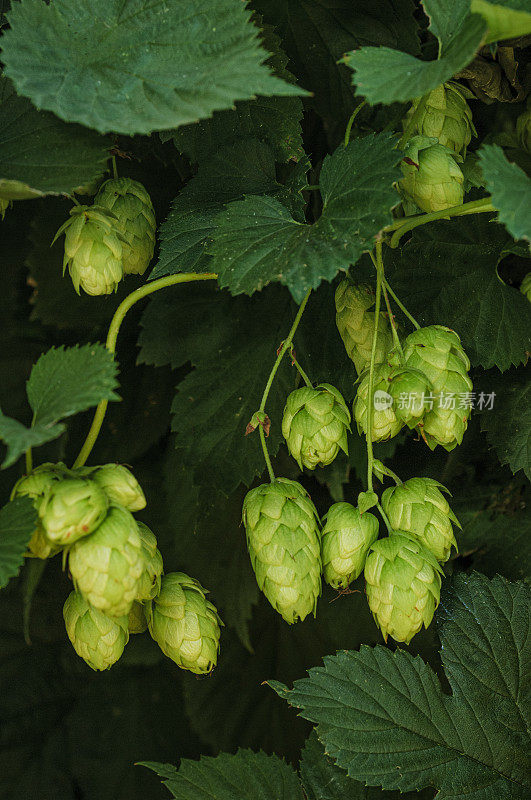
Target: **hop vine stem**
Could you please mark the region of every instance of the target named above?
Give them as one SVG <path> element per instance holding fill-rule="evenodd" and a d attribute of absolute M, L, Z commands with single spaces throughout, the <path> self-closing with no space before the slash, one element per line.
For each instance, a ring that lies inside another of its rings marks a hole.
<path fill-rule="evenodd" d="M 417 227 L 428 223 L 432 221 L 471 214 L 489 212 L 497 210 L 492 204 L 492 199 L 490 196 L 476 201 L 472 201 L 456 206 L 438 211 L 415 216 L 411 217 L 401 218 L 385 228 L 384 232 L 389 233 L 393 232 L 389 244 L 391 248 L 395 249 L 398 245 L 402 236 L 407 232 Z"/>
<path fill-rule="evenodd" d="M 375 247 L 375 259 L 377 274 L 376 296 L 375 303 L 375 322 L 372 343 L 370 364 L 369 371 L 369 379 L 367 403 L 367 431 L 366 436 L 368 461 L 367 468 L 367 479 L 368 491 L 373 491 L 373 465 L 374 459 L 372 437 L 373 405 L 373 386 L 375 359 L 379 324 L 383 274 L 382 241 L 377 241 Z"/>

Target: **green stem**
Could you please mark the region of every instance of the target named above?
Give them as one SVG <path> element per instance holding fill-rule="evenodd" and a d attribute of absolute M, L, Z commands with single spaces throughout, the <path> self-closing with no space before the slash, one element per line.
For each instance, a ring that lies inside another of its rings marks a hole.
<path fill-rule="evenodd" d="M 403 149 L 406 143 L 410 137 L 419 118 L 423 112 L 427 101 L 427 94 L 421 98 L 421 99 L 410 119 L 398 144 L 398 149 Z"/>
<path fill-rule="evenodd" d="M 307 387 L 312 388 L 312 384 L 308 376 L 301 366 L 296 358 L 293 347 L 290 347 L 290 355 L 293 364 L 297 369 Z"/>
<path fill-rule="evenodd" d="M 419 324 L 402 303 L 394 292 L 386 279 L 384 279 L 386 289 L 389 293 L 397 305 L 404 314 L 410 321 L 414 326 L 418 330 L 421 326 Z"/>
<path fill-rule="evenodd" d="M 26 474 L 28 474 L 32 471 L 33 467 L 32 449 L 28 448 L 25 453 Z"/>
<path fill-rule="evenodd" d="M 271 483 L 275 480 L 275 475 L 272 466 L 271 460 L 268 451 L 265 439 L 265 433 L 262 425 L 259 425 L 259 432 L 262 449 L 268 472 Z"/>
<path fill-rule="evenodd" d="M 106 343 L 106 347 L 114 356 L 119 330 L 124 318 L 128 311 L 136 302 L 153 293 L 169 286 L 195 281 L 213 280 L 218 277 L 216 273 L 182 273 L 161 278 L 146 284 L 134 291 L 125 298 L 116 310 L 109 327 Z M 73 466 L 79 467 L 85 464 L 93 448 L 99 434 L 106 412 L 108 401 L 103 399 L 97 406 L 92 423 L 82 448 Z"/>
<path fill-rule="evenodd" d="M 381 515 L 388 530 L 388 532 L 390 535 L 393 531 L 393 529 L 386 514 L 385 513 L 380 503 L 378 501 L 377 506 L 377 507 Z"/>
<path fill-rule="evenodd" d="M 359 113 L 363 108 L 366 104 L 366 99 L 358 105 L 351 115 L 347 124 L 345 132 L 344 141 L 344 147 L 346 148 L 349 144 L 352 126 L 355 119 Z"/>
<path fill-rule="evenodd" d="M 402 236 L 407 232 L 421 225 L 437 220 L 477 213 L 491 212 L 496 210 L 491 202 L 491 198 L 489 197 L 474 201 L 438 211 L 406 218 L 402 218 L 398 226 L 396 222 L 385 228 L 385 232 L 395 231 L 392 236 L 389 244 L 391 248 L 396 248 Z"/>
<path fill-rule="evenodd" d="M 390 323 L 391 327 L 394 344 L 401 356 L 403 356 L 403 350 L 397 331 L 396 327 L 396 323 L 391 307 L 389 300 L 388 293 L 384 281 L 382 284 L 382 289 L 388 313 Z"/>
<path fill-rule="evenodd" d="M 112 157 L 112 166 L 114 180 L 118 178 L 118 174 L 116 158 L 114 154 Z"/>
<path fill-rule="evenodd" d="M 373 491 L 373 463 L 374 459 L 372 437 L 373 405 L 373 384 L 375 360 L 380 313 L 381 292 L 383 273 L 382 248 L 382 241 L 377 241 L 375 246 L 376 256 L 377 282 L 376 289 L 375 310 L 374 315 L 375 323 L 373 335 L 369 373 L 369 378 L 367 402 L 367 430 L 366 434 L 368 462 L 367 469 L 367 477 L 368 491 Z"/>

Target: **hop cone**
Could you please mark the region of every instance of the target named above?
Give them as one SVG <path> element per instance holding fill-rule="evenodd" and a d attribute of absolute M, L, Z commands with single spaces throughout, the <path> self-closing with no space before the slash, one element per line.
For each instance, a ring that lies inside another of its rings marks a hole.
<path fill-rule="evenodd" d="M 71 548 L 69 556 L 69 567 L 76 588 L 92 606 L 113 617 L 120 617 L 128 614 L 134 601 L 137 597 L 144 566 L 142 543 L 136 522 L 130 512 L 119 506 L 111 506 L 106 518 L 93 535 L 79 541 Z"/>
<path fill-rule="evenodd" d="M 108 500 L 102 489 L 88 478 L 66 477 L 50 487 L 39 510 L 42 525 L 47 539 L 54 545 L 64 545 L 71 544 L 95 531 L 106 516 L 108 505 Z"/>
<path fill-rule="evenodd" d="M 324 581 L 336 589 L 347 588 L 351 581 L 356 579 L 363 571 L 369 547 L 375 542 L 378 536 L 378 521 L 375 516 L 367 512 L 361 514 L 359 510 L 347 502 L 339 502 L 331 506 L 327 513 L 326 521 L 321 534 L 321 549 Z"/>
<path fill-rule="evenodd" d="M 374 618 L 386 641 L 389 635 L 396 641 L 408 644 L 416 633 L 420 631 L 423 625 L 427 628 L 439 603 L 442 571 L 434 555 L 428 550 L 411 534 L 401 531 L 395 531 L 388 537 L 374 543 L 366 560 L 365 569 L 366 590 L 368 602 Z"/>
<path fill-rule="evenodd" d="M 301 470 L 304 466 L 312 470 L 319 464 L 323 466 L 332 463 L 340 449 L 348 455 L 347 432 L 350 428 L 350 413 L 340 392 L 329 384 L 322 384 L 316 388 L 304 387 L 291 392 L 287 399 L 282 422 L 282 431 L 290 453 L 296 460 Z"/>
<path fill-rule="evenodd" d="M 216 666 L 219 647 L 221 621 L 213 604 L 206 599 L 206 590 L 195 580 L 182 573 L 171 573 L 163 577 L 160 594 L 145 607 L 150 634 L 164 653 L 180 667 L 196 674 L 207 674 Z"/>
<path fill-rule="evenodd" d="M 63 271 L 68 267 L 75 290 L 79 294 L 80 286 L 88 295 L 105 295 L 114 292 L 123 276 L 123 247 L 122 238 L 113 215 L 106 210 L 97 206 L 77 206 L 70 210 L 71 217 L 58 231 L 53 241 L 65 232 Z"/>
<path fill-rule="evenodd" d="M 521 284 L 520 288 L 520 292 L 531 302 L 531 272 L 528 272 L 524 277 Z"/>
<path fill-rule="evenodd" d="M 249 491 L 244 500 L 242 516 L 246 531 L 248 549 L 258 585 L 272 605 L 289 624 L 302 620 L 310 613 L 315 613 L 318 598 L 321 592 L 321 562 L 317 512 L 307 493 L 299 483 L 285 478 L 278 478 L 269 484 L 263 484 Z"/>
<path fill-rule="evenodd" d="M 412 429 L 418 425 L 424 415 L 426 409 L 425 398 L 433 393 L 433 387 L 426 375 L 419 370 L 404 368 L 399 368 L 392 373 L 387 391 L 393 399 L 393 409 L 398 420 Z"/>
<path fill-rule="evenodd" d="M 15 483 L 11 495 L 11 499 L 18 496 L 26 496 L 30 497 L 37 512 L 39 512 L 47 494 L 53 485 L 64 477 L 67 473 L 66 467 L 60 464 L 45 463 L 37 467 L 27 475 L 23 476 Z M 60 548 L 53 545 L 46 537 L 39 517 L 39 520 L 28 545 L 28 556 L 44 559 L 56 554 Z"/>
<path fill-rule="evenodd" d="M 110 617 L 90 605 L 79 592 L 72 591 L 64 604 L 63 613 L 67 634 L 77 654 L 94 670 L 105 670 L 110 668 L 121 656 L 129 637 L 127 616 L 115 617 Z"/>
<path fill-rule="evenodd" d="M 149 195 L 143 186 L 139 182 L 126 178 L 108 179 L 101 187 L 95 199 L 95 204 L 108 209 L 116 215 L 121 232 L 124 237 L 122 259 L 124 274 L 143 274 L 147 268 L 153 256 L 155 241 L 156 222 L 153 206 Z"/>
<path fill-rule="evenodd" d="M 395 437 L 402 427 L 402 422 L 398 419 L 393 406 L 393 400 L 389 392 L 390 379 L 394 368 L 386 364 L 380 364 L 375 368 L 373 378 L 373 393 L 372 430 L 371 437 L 373 442 L 382 441 Z M 369 375 L 367 371 L 358 386 L 357 392 L 353 407 L 353 414 L 360 432 L 366 433 L 368 426 L 368 417 L 367 413 L 369 382 Z"/>
<path fill-rule="evenodd" d="M 425 212 L 439 211 L 454 206 L 462 204 L 464 192 L 464 176 L 456 161 L 452 151 L 438 143 L 436 139 L 423 136 L 415 136 L 407 143 L 401 164 L 403 176 L 399 182 L 399 186 L 403 193 Z"/>
<path fill-rule="evenodd" d="M 141 522 L 137 522 L 138 530 L 141 539 L 144 568 L 140 580 L 137 597 L 138 601 L 143 601 L 152 599 L 160 592 L 161 578 L 163 567 L 162 555 L 158 549 L 156 537 L 148 527 Z"/>
<path fill-rule="evenodd" d="M 440 145 L 443 145 L 456 153 L 464 156 L 472 136 L 476 134 L 472 119 L 472 113 L 460 87 L 455 82 L 448 82 L 441 85 L 422 98 L 423 108 L 416 120 L 412 134 L 418 134 L 423 136 L 437 139 Z M 417 110 L 421 99 L 413 100 L 413 106 L 408 113 L 405 122 L 406 127 Z"/>
<path fill-rule="evenodd" d="M 440 490 L 447 492 L 446 488 L 433 479 L 416 477 L 409 480 L 398 486 L 388 488 L 382 495 L 382 506 L 393 528 L 411 533 L 441 562 L 447 562 L 452 548 L 458 549 L 453 531 L 452 522 L 461 527 L 455 515 L 450 508 L 446 499 Z"/>
<path fill-rule="evenodd" d="M 439 444 L 449 451 L 461 443 L 471 412 L 470 404 L 466 403 L 467 395 L 472 391 L 472 383 L 468 375 L 470 363 L 463 349 L 458 335 L 453 331 L 443 326 L 435 325 L 417 330 L 408 336 L 404 343 L 404 358 L 407 367 L 423 372 L 431 382 L 433 389 L 433 407 L 427 410 L 422 422 L 423 435 L 429 447 L 433 449 Z"/>
<path fill-rule="evenodd" d="M 349 357 L 354 363 L 359 375 L 370 362 L 375 322 L 375 313 L 368 311 L 374 304 L 376 297 L 369 286 L 354 286 L 347 280 L 343 280 L 338 286 L 335 294 L 336 314 L 336 324 Z M 392 348 L 392 337 L 388 321 L 384 315 L 380 312 L 375 357 L 375 363 L 381 363 L 385 361 L 387 352 Z"/>
<path fill-rule="evenodd" d="M 111 502 L 122 506 L 132 512 L 142 510 L 146 505 L 146 501 L 144 493 L 138 482 L 132 473 L 125 467 L 119 464 L 109 463 L 91 471 L 90 476 L 105 492 Z"/>
<path fill-rule="evenodd" d="M 147 630 L 147 622 L 143 604 L 135 600 L 128 615 L 128 630 L 129 634 L 140 634 Z"/>

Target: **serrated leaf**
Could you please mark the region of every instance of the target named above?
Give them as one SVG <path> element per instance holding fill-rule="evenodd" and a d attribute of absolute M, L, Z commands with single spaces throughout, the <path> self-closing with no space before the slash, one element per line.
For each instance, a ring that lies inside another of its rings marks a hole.
<path fill-rule="evenodd" d="M 417 229 L 408 243 L 393 258 L 396 270 L 389 275 L 390 283 L 400 299 L 421 324 L 444 324 L 455 330 L 460 335 L 463 345 L 473 364 L 488 368 L 496 366 L 502 371 L 526 361 L 527 353 L 531 351 L 531 306 L 519 292 L 503 283 L 497 273 L 497 266 L 510 244 L 504 229 L 488 220 L 486 213 L 459 219 L 435 222 Z"/>
<path fill-rule="evenodd" d="M 31 198 L 51 194 L 71 193 L 79 187 L 101 176 L 105 170 L 111 144 L 110 140 L 78 125 L 67 125 L 52 114 L 39 111 L 25 98 L 17 96 L 10 81 L 0 75 L 0 198 L 11 200 Z"/>
<path fill-rule="evenodd" d="M 2 42 L 6 73 L 13 81 L 19 93 L 30 98 L 37 107 L 52 111 L 67 121 L 76 121 L 104 133 L 112 131 L 128 135 L 175 127 L 211 115 L 214 110 L 232 107 L 234 101 L 251 98 L 258 94 L 297 95 L 300 90 L 271 75 L 263 63 L 268 54 L 259 46 L 257 29 L 249 22 L 250 13 L 243 4 L 225 0 L 188 0 L 185 12 L 181 0 L 170 0 L 147 4 L 140 0 L 94 0 L 88 8 L 84 0 L 56 0 L 49 6 L 38 0 L 26 0 L 12 8 L 8 16 L 11 29 L 6 32 Z"/>
<path fill-rule="evenodd" d="M 471 0 L 471 11 L 484 17 L 488 26 L 488 32 L 485 40 L 486 44 L 500 40 L 528 35 L 531 31 L 531 15 L 528 0 L 495 0 L 495 2 L 487 2 L 487 0 Z"/>
<path fill-rule="evenodd" d="M 34 425 L 39 426 L 46 426 L 96 405 L 102 400 L 120 400 L 114 390 L 119 386 L 116 379 L 117 365 L 111 353 L 101 344 L 89 344 L 81 347 L 65 348 L 52 348 L 42 355 L 33 368 L 27 387 L 28 400 L 34 413 Z"/>
<path fill-rule="evenodd" d="M 385 47 L 363 47 L 346 55 L 343 61 L 354 70 L 353 82 L 356 86 L 356 94 L 364 96 L 370 104 L 402 102 L 421 96 L 450 78 L 469 64 L 481 44 L 486 28 L 485 20 L 477 14 L 469 14 L 470 5 L 469 0 L 424 0 L 423 5 L 431 21 L 430 30 L 439 40 L 439 58 L 432 61 L 422 61 L 409 54 Z"/>
<path fill-rule="evenodd" d="M 0 438 L 7 447 L 7 452 L 2 465 L 4 469 L 14 464 L 23 453 L 30 448 L 39 446 L 55 439 L 64 432 L 65 426 L 61 424 L 38 424 L 28 428 L 17 420 L 6 416 L 0 410 Z"/>
<path fill-rule="evenodd" d="M 169 765 L 143 761 L 141 765 L 150 768 L 165 779 L 164 783 L 176 800 L 256 800 L 303 800 L 303 793 L 297 775 L 292 768 L 276 756 L 269 756 L 264 753 L 240 749 L 234 754 L 221 753 L 215 757 L 202 756 L 199 761 L 181 760 L 178 770 Z"/>
<path fill-rule="evenodd" d="M 323 200 L 323 213 L 314 225 L 302 224 L 294 219 L 288 208 L 272 198 L 252 196 L 229 204 L 219 216 L 211 250 L 213 254 L 212 269 L 219 274 L 219 285 L 229 288 L 233 294 L 252 293 L 275 280 L 288 286 L 296 302 L 300 303 L 308 289 L 316 289 L 323 279 L 331 281 L 340 269 L 345 269 L 360 258 L 364 250 L 372 248 L 373 238 L 390 219 L 390 209 L 396 202 L 396 194 L 392 184 L 398 178 L 397 157 L 393 138 L 387 134 L 377 134 L 354 140 L 346 148 L 342 145 L 324 161 L 320 178 L 320 188 Z"/>
<path fill-rule="evenodd" d="M 498 218 L 514 238 L 531 241 L 531 180 L 520 167 L 508 161 L 502 149 L 496 145 L 483 145 L 479 152 L 481 166 L 487 188 L 491 194 L 494 207 L 498 210 Z"/>
<path fill-rule="evenodd" d="M 302 709 L 302 716 L 317 724 L 317 734 L 328 752 L 353 778 L 388 789 L 410 790 L 433 786 L 439 789 L 438 798 L 525 800 L 529 792 L 529 765 L 525 763 L 529 740 L 525 722 L 527 702 L 521 687 L 523 665 L 530 656 L 529 617 L 530 589 L 521 583 L 510 583 L 499 577 L 491 581 L 477 573 L 457 576 L 444 597 L 441 624 L 442 660 L 453 695 L 444 695 L 435 673 L 420 659 L 398 648 L 394 653 L 382 646 L 341 653 L 325 658 L 324 666 L 311 669 L 308 677 L 295 682 L 292 691 L 274 681 L 271 686 L 292 705 Z"/>
<path fill-rule="evenodd" d="M 481 417 L 481 427 L 487 434 L 487 442 L 495 449 L 501 463 L 509 465 L 513 474 L 522 469 L 531 481 L 531 382 L 529 378 L 529 368 L 510 372 L 503 380 L 492 380 L 488 390 L 496 393 L 492 410 L 485 410 Z"/>
<path fill-rule="evenodd" d="M 0 589 L 5 587 L 11 578 L 17 575 L 23 563 L 26 549 L 37 523 L 37 514 L 30 499 L 25 497 L 15 499 L 0 509 Z"/>

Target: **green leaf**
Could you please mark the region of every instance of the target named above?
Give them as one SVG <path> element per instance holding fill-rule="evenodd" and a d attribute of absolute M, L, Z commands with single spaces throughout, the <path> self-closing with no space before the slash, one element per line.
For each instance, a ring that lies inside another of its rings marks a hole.
<path fill-rule="evenodd" d="M 0 410 L 0 438 L 7 447 L 7 453 L 2 464 L 2 468 L 6 468 L 14 464 L 23 453 L 30 448 L 39 446 L 55 439 L 64 432 L 65 426 L 61 424 L 38 424 L 28 428 L 17 420 L 6 416 Z"/>
<path fill-rule="evenodd" d="M 37 514 L 30 499 L 26 497 L 20 497 L 10 502 L 0 510 L 0 589 L 6 586 L 10 579 L 17 575 L 23 563 L 26 549 L 37 523 Z"/>
<path fill-rule="evenodd" d="M 117 366 L 112 354 L 100 344 L 89 344 L 81 347 L 63 348 L 52 348 L 42 355 L 33 368 L 27 387 L 28 400 L 33 411 L 35 425 L 46 426 L 96 405 L 102 400 L 119 400 L 119 396 L 114 391 L 118 385 L 116 378 Z"/>
<path fill-rule="evenodd" d="M 271 685 L 287 701 L 318 726 L 316 731 L 328 754 L 355 779 L 387 789 L 411 790 L 434 786 L 439 790 L 438 798 L 493 800 L 500 798 L 523 799 L 529 795 L 529 769 L 525 761 L 529 743 L 525 720 L 526 713 L 522 671 L 530 655 L 529 618 L 530 589 L 522 583 L 510 583 L 499 577 L 491 581 L 478 573 L 456 576 L 442 601 L 440 638 L 442 643 L 441 658 L 453 694 L 445 695 L 435 674 L 422 660 L 398 648 L 394 653 L 381 645 L 326 657 L 324 666 L 311 669 L 308 677 L 295 682 L 292 691 L 274 681 Z"/>
<path fill-rule="evenodd" d="M 487 189 L 491 192 L 493 206 L 498 209 L 498 218 L 514 238 L 531 240 L 531 180 L 520 167 L 508 161 L 502 149 L 496 145 L 483 145 L 479 152 L 480 161 Z"/>
<path fill-rule="evenodd" d="M 169 0 L 147 4 L 141 0 L 95 0 L 88 9 L 84 0 L 56 0 L 48 6 L 39 0 L 25 0 L 12 8 L 8 16 L 11 29 L 6 32 L 2 42 L 6 73 L 13 81 L 19 93 L 30 98 L 36 106 L 52 111 L 67 121 L 76 121 L 104 133 L 112 131 L 128 135 L 175 127 L 211 115 L 214 110 L 232 107 L 234 100 L 250 99 L 257 94 L 297 95 L 301 91 L 273 76 L 263 64 L 268 54 L 259 46 L 257 29 L 249 22 L 250 13 L 243 4 L 225 0 L 188 0 L 185 10 L 181 0 Z"/>
<path fill-rule="evenodd" d="M 111 141 L 78 125 L 68 125 L 51 114 L 37 111 L 27 99 L 17 96 L 10 81 L 0 75 L 0 198 L 11 200 L 31 198 L 51 194 L 71 193 L 83 185 L 101 176 L 105 170 Z"/>
<path fill-rule="evenodd" d="M 439 40 L 439 58 L 432 61 L 422 61 L 409 54 L 385 47 L 363 47 L 347 54 L 343 61 L 355 71 L 353 79 L 356 86 L 356 94 L 364 96 L 370 104 L 402 102 L 418 97 L 435 88 L 469 64 L 482 42 L 486 27 L 484 19 L 478 15 L 469 13 L 470 5 L 469 0 L 424 0 L 423 4 L 430 19 L 430 30 Z"/>
<path fill-rule="evenodd" d="M 320 186 L 323 202 L 323 213 L 314 225 L 303 224 L 295 220 L 287 208 L 272 198 L 251 196 L 229 204 L 219 216 L 212 246 L 213 259 L 212 269 L 219 274 L 219 283 L 235 294 L 252 294 L 275 279 L 288 286 L 296 302 L 300 303 L 309 288 L 316 289 L 323 279 L 331 281 L 340 269 L 345 269 L 360 258 L 364 250 L 372 248 L 373 238 L 390 220 L 390 210 L 397 198 L 392 183 L 398 178 L 397 157 L 393 138 L 386 133 L 353 140 L 346 148 L 342 145 L 324 161 L 320 178 Z"/>
<path fill-rule="evenodd" d="M 303 800 L 304 796 L 297 775 L 291 767 L 276 756 L 269 756 L 264 753 L 240 749 L 234 754 L 221 753 L 215 757 L 202 756 L 199 761 L 181 760 L 178 770 L 170 765 L 151 762 L 141 762 L 142 766 L 148 767 L 164 778 L 164 783 L 176 800 L 256 800 Z"/>
<path fill-rule="evenodd" d="M 484 17 L 489 27 L 485 44 L 510 38 L 528 35 L 531 31 L 531 15 L 528 0 L 498 0 L 494 2 L 487 2 L 487 0 L 471 0 L 471 11 Z"/>
<path fill-rule="evenodd" d="M 501 463 L 508 464 L 513 474 L 522 469 L 531 481 L 531 384 L 528 371 L 518 370 L 505 377 L 492 380 L 488 390 L 495 393 L 493 410 L 485 410 L 481 417 L 481 427 L 487 434 L 487 441 L 495 450 Z"/>
<path fill-rule="evenodd" d="M 456 330 L 473 364 L 488 368 L 496 366 L 502 371 L 527 360 L 527 353 L 531 351 L 531 304 L 516 290 L 504 284 L 497 274 L 497 266 L 509 247 L 509 240 L 503 228 L 488 220 L 488 215 L 482 214 L 464 218 L 430 223 L 415 230 L 411 239 L 393 258 L 395 269 L 389 276 L 390 283 L 400 299 L 421 324 L 444 324 Z"/>

